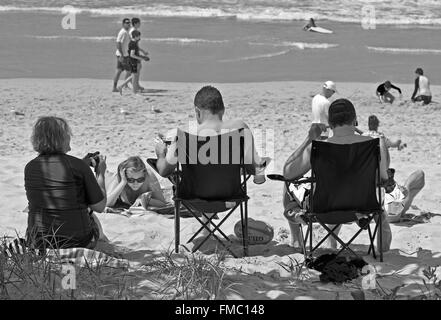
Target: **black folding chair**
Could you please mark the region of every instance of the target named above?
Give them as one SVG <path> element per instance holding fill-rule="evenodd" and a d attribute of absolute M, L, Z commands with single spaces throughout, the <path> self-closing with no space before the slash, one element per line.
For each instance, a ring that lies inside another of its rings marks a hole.
<path fill-rule="evenodd" d="M 178 130 L 177 141 L 178 161 L 176 170 L 168 178 L 173 184 L 173 188 L 175 208 L 175 251 L 179 253 L 180 237 L 180 215 L 181 205 L 187 209 L 201 225 L 200 227 L 187 243 L 192 241 L 205 229 L 209 232 L 192 251 L 196 251 L 212 236 L 235 257 L 237 257 L 229 247 L 234 243 L 220 228 L 236 209 L 240 207 L 242 231 L 242 242 L 244 255 L 248 256 L 248 209 L 247 182 L 251 175 L 255 173 L 253 166 L 245 163 L 245 130 L 241 129 L 215 136 L 197 136 Z M 225 212 L 229 212 L 216 224 L 213 220 L 217 218 L 217 213 Z M 147 162 L 156 170 L 156 159 L 148 159 Z M 208 221 L 204 222 L 200 218 L 201 214 Z M 225 245 L 222 238 L 230 245 Z"/>
<path fill-rule="evenodd" d="M 373 139 L 365 142 L 341 145 L 320 141 L 313 141 L 311 153 L 311 177 L 291 180 L 286 179 L 280 175 L 268 175 L 269 179 L 285 182 L 287 192 L 290 200 L 295 201 L 295 195 L 290 189 L 290 184 L 299 185 L 305 183 L 310 184 L 309 205 L 303 218 L 308 225 L 305 239 L 301 231 L 305 256 L 312 256 L 313 252 L 322 245 L 330 235 L 343 246 L 337 255 L 346 250 L 352 254 L 359 257 L 349 246 L 363 230 L 367 229 L 369 235 L 370 243 L 368 254 L 372 251 L 373 256 L 376 260 L 374 241 L 378 230 L 379 236 L 379 242 L 380 261 L 383 262 L 382 241 L 382 206 L 380 178 L 380 152 L 379 139 Z M 353 222 L 357 222 L 360 228 L 346 244 L 335 232 L 341 225 Z M 313 223 L 319 223 L 327 232 L 326 236 L 313 248 L 312 242 L 313 232 Z M 371 220 L 377 221 L 373 233 L 370 227 Z M 306 244 L 309 238 L 309 254 L 307 254 Z M 332 229 L 327 225 L 335 225 Z"/>

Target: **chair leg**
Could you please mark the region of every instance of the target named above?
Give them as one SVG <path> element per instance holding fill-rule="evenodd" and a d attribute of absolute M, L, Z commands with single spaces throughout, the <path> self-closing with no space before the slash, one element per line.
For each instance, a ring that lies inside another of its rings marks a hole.
<path fill-rule="evenodd" d="M 382 215 L 383 213 L 381 211 L 379 218 L 379 238 L 380 236 L 379 240 L 380 244 L 379 242 L 380 248 L 379 247 L 380 254 L 380 262 L 383 262 L 383 242 L 382 235 L 383 237 L 382 219 Z"/>
<path fill-rule="evenodd" d="M 302 244 L 302 248 L 304 256 L 305 262 L 307 258 L 306 244 L 307 238 L 306 240 L 303 233 L 303 229 L 302 225 L 299 226 L 300 232 L 300 233 Z M 307 232 L 308 234 L 308 229 Z"/>
<path fill-rule="evenodd" d="M 180 238 L 180 201 L 175 201 L 175 223 L 174 221 L 175 229 L 175 252 L 178 253 L 179 253 Z"/>
<path fill-rule="evenodd" d="M 371 250 L 372 250 L 372 254 L 374 259 L 376 259 L 376 254 L 374 245 L 374 241 L 375 239 L 373 238 L 371 229 L 369 225 L 368 226 L 368 231 L 370 242 L 370 246 L 368 251 L 368 255 L 369 255 Z"/>
<path fill-rule="evenodd" d="M 245 214 L 244 227 L 243 238 L 245 239 L 244 244 L 244 256 L 248 256 L 248 247 L 249 243 L 248 232 L 248 201 L 245 201 L 244 205 L 245 207 Z"/>
<path fill-rule="evenodd" d="M 310 247 L 309 245 L 310 249 L 310 250 L 311 255 L 313 251 L 312 248 L 313 250 L 312 238 L 313 232 L 313 228 L 312 221 L 310 221 L 309 224 L 309 237 Z"/>

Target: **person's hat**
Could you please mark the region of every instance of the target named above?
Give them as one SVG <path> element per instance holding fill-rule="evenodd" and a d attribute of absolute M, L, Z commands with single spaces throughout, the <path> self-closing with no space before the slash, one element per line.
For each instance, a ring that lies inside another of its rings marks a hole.
<path fill-rule="evenodd" d="M 336 85 L 333 81 L 326 81 L 323 85 L 324 88 L 327 89 L 331 90 L 335 92 L 337 92 Z"/>

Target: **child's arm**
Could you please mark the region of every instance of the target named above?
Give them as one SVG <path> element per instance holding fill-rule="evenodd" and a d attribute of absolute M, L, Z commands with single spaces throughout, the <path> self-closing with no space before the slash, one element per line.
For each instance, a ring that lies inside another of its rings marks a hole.
<path fill-rule="evenodd" d="M 135 50 L 131 50 L 130 57 L 136 59 L 140 61 L 144 60 L 143 59 L 142 57 L 135 54 Z"/>

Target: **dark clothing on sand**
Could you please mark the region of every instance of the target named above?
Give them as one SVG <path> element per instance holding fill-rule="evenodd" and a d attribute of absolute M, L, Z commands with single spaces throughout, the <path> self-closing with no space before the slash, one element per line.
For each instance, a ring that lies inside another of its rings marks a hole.
<path fill-rule="evenodd" d="M 53 154 L 51 155 L 40 155 L 27 164 L 24 171 L 26 193 L 29 205 L 28 222 L 28 235 L 38 242 L 42 240 L 41 237 L 47 237 L 54 246 L 54 240 L 50 238 L 54 233 L 58 236 L 56 240 L 59 247 L 62 240 L 63 247 L 86 247 L 95 235 L 95 224 L 90 215 L 89 205 L 98 203 L 103 200 L 104 196 L 90 168 L 83 160 L 64 154 Z"/>
<path fill-rule="evenodd" d="M 388 90 L 386 90 L 385 83 L 383 83 L 378 86 L 376 91 L 381 95 L 381 96 L 385 94 Z M 396 90 L 401 94 L 402 93 L 400 88 L 397 87 L 391 84 L 391 88 L 395 89 Z"/>

